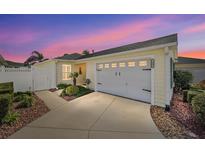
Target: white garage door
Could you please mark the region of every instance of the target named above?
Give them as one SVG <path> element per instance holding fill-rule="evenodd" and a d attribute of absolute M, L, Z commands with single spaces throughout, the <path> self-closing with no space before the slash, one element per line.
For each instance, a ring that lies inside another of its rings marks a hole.
<path fill-rule="evenodd" d="M 150 59 L 143 59 L 141 60 L 117 61 L 102 63 L 97 64 L 96 69 L 97 67 L 97 91 L 105 92 L 108 93 L 125 97 L 146 102 L 151 102 L 151 64 L 152 60 Z"/>

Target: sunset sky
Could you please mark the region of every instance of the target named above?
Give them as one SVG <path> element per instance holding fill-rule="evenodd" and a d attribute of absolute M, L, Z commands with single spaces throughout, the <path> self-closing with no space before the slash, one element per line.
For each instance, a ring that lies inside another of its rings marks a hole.
<path fill-rule="evenodd" d="M 118 46 L 163 36 L 178 32 L 179 42 L 179 56 L 201 58 L 205 58 L 205 15 L 0 15 L 0 54 L 6 59 L 20 62 L 24 62 L 26 58 L 30 56 L 31 52 L 35 50 L 42 52 L 46 58 L 51 58 L 60 56 L 66 53 L 82 52 L 85 49 L 97 51 Z"/>

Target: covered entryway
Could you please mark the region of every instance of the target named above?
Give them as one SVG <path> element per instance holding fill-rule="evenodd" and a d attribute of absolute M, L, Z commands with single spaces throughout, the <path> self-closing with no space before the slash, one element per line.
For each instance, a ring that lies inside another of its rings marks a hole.
<path fill-rule="evenodd" d="M 139 60 L 134 59 L 130 60 L 120 61 L 115 61 L 102 63 L 98 63 L 96 67 L 97 69 L 96 73 L 97 85 L 96 89 L 99 91 L 108 93 L 133 99 L 151 103 L 151 70 L 153 66 L 153 60 L 151 59 L 141 59 Z"/>

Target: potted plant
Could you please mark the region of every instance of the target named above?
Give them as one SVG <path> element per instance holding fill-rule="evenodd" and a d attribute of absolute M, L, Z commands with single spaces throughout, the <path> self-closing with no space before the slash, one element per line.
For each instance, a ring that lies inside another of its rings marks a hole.
<path fill-rule="evenodd" d="M 91 81 L 90 79 L 86 79 L 85 81 L 86 85 L 86 88 L 89 88 L 89 83 L 90 85 Z"/>
<path fill-rule="evenodd" d="M 79 74 L 76 72 L 74 72 L 70 74 L 70 76 L 73 80 L 73 85 L 76 86 L 76 78 L 77 78 Z"/>

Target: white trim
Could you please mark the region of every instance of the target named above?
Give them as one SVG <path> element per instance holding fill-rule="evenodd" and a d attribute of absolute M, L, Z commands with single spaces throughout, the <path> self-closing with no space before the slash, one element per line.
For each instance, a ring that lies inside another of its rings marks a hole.
<path fill-rule="evenodd" d="M 169 76 L 170 72 L 170 65 L 169 67 L 170 63 L 170 59 L 169 50 L 167 46 L 164 50 L 165 52 L 165 60 L 164 58 L 165 62 L 164 68 L 165 70 L 165 105 L 169 105 L 170 104 L 169 100 L 170 90 L 169 91 L 170 87 L 170 74 Z"/>
<path fill-rule="evenodd" d="M 153 68 L 151 68 L 151 104 L 153 105 L 155 104 L 154 97 L 155 92 L 154 88 L 155 90 L 154 81 L 154 73 L 155 69 Z M 146 56 L 141 56 L 129 58 L 120 58 L 115 61 L 116 62 L 120 61 L 131 60 L 131 59 L 134 60 L 149 58 L 154 59 L 155 61 L 155 56 L 153 55 L 148 55 Z M 94 74 L 95 78 L 94 76 L 95 82 L 95 89 L 93 90 L 98 91 L 97 88 L 97 75 L 96 77 L 97 73 L 96 68 L 97 64 L 101 63 L 99 62 L 95 62 L 94 65 Z M 114 60 L 109 60 L 104 63 L 108 62 L 108 63 L 113 61 Z"/>
<path fill-rule="evenodd" d="M 76 60 L 75 60 L 77 64 L 79 62 L 92 60 L 100 58 L 108 57 L 113 56 L 126 54 L 131 53 L 144 51 L 148 51 L 157 49 L 162 48 L 162 49 L 166 47 L 173 46 L 177 45 L 177 42 L 173 42 L 175 43 L 169 43 L 161 45 L 152 46 L 150 47 L 146 47 L 138 49 L 130 50 L 126 50 L 122 52 L 115 53 L 99 56 L 87 58 Z"/>

